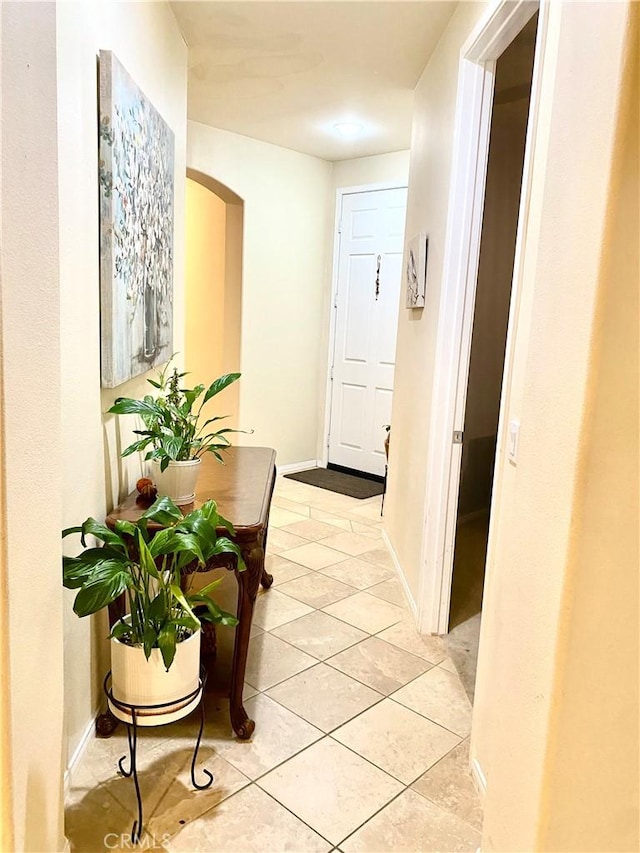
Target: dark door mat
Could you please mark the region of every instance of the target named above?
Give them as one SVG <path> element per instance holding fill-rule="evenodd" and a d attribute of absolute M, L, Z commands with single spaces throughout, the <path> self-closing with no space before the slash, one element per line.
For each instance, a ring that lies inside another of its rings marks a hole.
<path fill-rule="evenodd" d="M 323 468 L 315 468 L 309 470 L 283 475 L 287 478 L 327 490 L 359 499 L 369 498 L 383 494 L 383 483 L 357 476 Z"/>

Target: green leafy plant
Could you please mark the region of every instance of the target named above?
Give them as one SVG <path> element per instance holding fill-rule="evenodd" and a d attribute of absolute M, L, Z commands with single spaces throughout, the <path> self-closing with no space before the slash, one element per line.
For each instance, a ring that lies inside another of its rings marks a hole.
<path fill-rule="evenodd" d="M 145 460 L 158 460 L 162 472 L 168 467 L 170 461 L 187 461 L 200 458 L 206 451 L 212 453 L 220 463 L 224 461 L 220 453 L 230 446 L 228 434 L 241 431 L 230 428 L 217 429 L 213 426 L 227 416 L 210 417 L 200 423 L 203 407 L 215 396 L 239 379 L 240 373 L 226 374 L 213 381 L 208 388 L 201 384 L 192 389 L 181 388 L 181 381 L 187 373 L 179 373 L 176 367 L 169 375 L 170 361 L 158 375 L 157 380 L 147 379 L 149 383 L 160 392 L 157 396 L 147 395 L 141 400 L 119 397 L 108 412 L 120 415 L 135 414 L 141 416 L 145 429 L 133 431 L 141 437 L 128 446 L 122 453 L 123 457 L 146 450 Z"/>
<path fill-rule="evenodd" d="M 129 607 L 129 616 L 116 621 L 110 635 L 130 645 L 141 645 L 148 660 L 153 648 L 160 649 L 167 670 L 174 660 L 177 644 L 198 629 L 203 621 L 232 626 L 238 624 L 235 616 L 220 609 L 210 594 L 222 581 L 216 580 L 196 592 L 183 591 L 181 584 L 183 570 L 193 562 L 203 567 L 214 555 L 229 554 L 235 556 L 239 571 L 246 568 L 238 546 L 226 536 L 218 536 L 220 526 L 233 535 L 232 525 L 218 513 L 215 502 L 211 500 L 186 515 L 169 498 L 161 497 L 135 522 L 117 520 L 114 531 L 90 517 L 81 525 L 63 530 L 62 537 L 79 533 L 84 551 L 75 557 L 63 557 L 63 583 L 66 588 L 79 590 L 74 602 L 74 611 L 81 617 L 96 613 L 125 593 Z M 92 536 L 103 543 L 103 547 L 87 547 L 87 536 Z"/>

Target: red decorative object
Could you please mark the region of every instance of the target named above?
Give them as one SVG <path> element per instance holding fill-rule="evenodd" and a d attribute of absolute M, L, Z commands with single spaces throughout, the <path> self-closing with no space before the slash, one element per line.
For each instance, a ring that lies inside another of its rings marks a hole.
<path fill-rule="evenodd" d="M 144 500 L 153 501 L 157 495 L 157 489 L 153 482 L 148 478 L 140 478 L 136 484 L 136 488 L 139 494 Z"/>

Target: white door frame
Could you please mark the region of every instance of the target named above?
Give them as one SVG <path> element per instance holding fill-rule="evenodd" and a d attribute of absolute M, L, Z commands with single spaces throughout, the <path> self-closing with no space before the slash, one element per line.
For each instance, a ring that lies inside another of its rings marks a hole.
<path fill-rule="evenodd" d="M 391 181 L 364 185 L 337 188 L 336 193 L 336 203 L 333 236 L 333 258 L 328 347 L 327 358 L 324 423 L 321 458 L 320 460 L 322 467 L 327 467 L 329 451 L 329 440 L 331 420 L 332 382 L 332 372 L 335 356 L 336 321 L 337 307 L 341 214 L 344 195 L 395 189 L 407 189 L 407 184 L 403 182 Z"/>
<path fill-rule="evenodd" d="M 540 10 L 526 143 L 502 392 L 497 448 L 502 447 L 502 406 L 510 372 L 513 346 L 511 333 L 519 306 L 523 240 L 531 192 L 531 172 L 538 111 L 541 65 L 547 22 L 547 3 L 536 0 L 500 0 L 481 20 L 461 50 L 457 93 L 454 144 L 443 272 L 443 285 L 437 333 L 433 395 L 431 404 L 430 441 L 427 465 L 426 496 L 418 606 L 419 630 L 423 633 L 444 635 L 448 630 L 462 445 L 453 443 L 453 431 L 463 430 L 487 168 L 496 61 L 536 12 Z"/>

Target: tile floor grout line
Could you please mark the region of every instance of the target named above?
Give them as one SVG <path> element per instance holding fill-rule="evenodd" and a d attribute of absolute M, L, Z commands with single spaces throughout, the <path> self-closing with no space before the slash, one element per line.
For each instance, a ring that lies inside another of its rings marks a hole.
<path fill-rule="evenodd" d="M 429 665 L 428 669 L 421 673 L 421 675 L 428 671 L 432 668 L 439 666 L 438 664 L 433 664 L 429 661 L 425 659 L 406 650 L 394 645 L 386 640 L 380 637 L 376 634 L 369 634 L 369 636 L 364 639 L 358 641 L 351 646 L 344 649 L 336 653 L 324 662 L 327 662 L 340 654 L 344 651 L 346 651 L 354 646 L 364 642 L 369 639 L 378 639 L 382 642 L 389 646 L 389 647 L 402 653 L 408 655 L 413 658 L 417 661 Z M 417 677 L 413 678 L 406 682 L 405 686 L 420 676 L 415 676 Z"/>
<path fill-rule="evenodd" d="M 266 693 L 266 691 L 271 689 L 300 674 L 312 668 L 322 662 L 314 658 L 314 663 L 272 684 L 265 688 L 260 689 L 254 685 L 245 678 L 245 683 L 249 684 L 250 687 L 260 693 Z M 281 642 L 282 642 L 289 646 L 294 650 L 298 652 L 302 651 L 286 641 L 274 635 L 271 635 L 269 631 L 263 631 L 264 634 L 268 634 Z M 312 654 L 307 656 L 312 657 Z"/>
<path fill-rule="evenodd" d="M 329 658 L 317 658 L 318 661 L 322 663 L 327 663 L 331 658 L 335 657 L 343 652 L 348 650 L 365 641 L 370 638 L 371 635 L 351 642 L 341 650 L 332 654 Z M 285 625 L 291 625 L 295 622 L 307 618 L 313 614 L 306 614 L 303 616 L 299 617 L 291 622 L 285 623 L 281 626 L 275 628 L 268 632 L 263 633 L 271 633 L 271 631 L 274 631 L 281 627 L 285 627 Z M 302 651 L 314 657 L 317 655 L 310 651 L 308 652 L 301 648 L 290 642 L 290 645 L 292 645 L 300 651 Z M 317 613 L 322 613 L 330 618 L 336 618 L 329 615 L 331 614 L 324 614 L 323 611 L 317 609 L 312 612 Z M 283 639 L 275 634 L 273 635 L 278 639 Z M 284 642 L 289 642 L 289 641 L 284 640 Z M 349 627 L 355 627 L 354 625 Z M 360 628 L 355 630 L 361 630 Z M 355 680 L 360 680 L 356 678 Z"/>
<path fill-rule="evenodd" d="M 451 815 L 471 829 L 475 834 L 479 831 L 473 827 L 454 813 L 433 802 L 427 797 L 421 796 L 419 791 L 414 791 L 411 785 L 407 785 L 379 809 L 347 836 L 340 841 L 337 846 L 343 843 L 353 836 L 369 823 L 378 815 L 400 797 L 405 794 L 410 790 L 427 800 L 440 811 L 447 815 Z M 421 853 L 426 853 L 426 851 L 421 851 Z"/>
<path fill-rule="evenodd" d="M 382 767 L 372 759 L 365 756 L 349 745 L 338 740 L 333 736 L 342 725 L 347 725 L 353 721 L 349 720 L 327 735 L 329 737 L 337 743 L 347 749 L 355 755 L 371 764 L 379 770 L 389 776 L 394 780 L 401 784 L 404 788 L 408 788 L 432 768 L 437 762 L 428 767 L 409 783 L 407 783 L 397 777 L 389 770 Z M 379 702 L 374 704 L 371 708 L 375 707 Z"/>
<path fill-rule="evenodd" d="M 332 606 L 331 604 L 327 604 L 323 607 L 313 607 L 313 611 L 319 613 L 323 613 L 327 616 L 330 616 L 334 619 L 336 619 L 351 628 L 355 628 L 359 631 L 362 631 L 370 637 L 375 637 L 403 621 L 401 617 L 397 622 L 393 622 L 385 627 L 380 629 L 377 633 L 373 634 L 364 628 L 360 628 L 360 625 L 355 625 L 351 622 L 347 622 L 346 619 L 342 619 L 333 613 L 327 613 L 326 608 Z M 272 628 L 267 629 L 263 628 L 261 629 L 264 634 L 269 634 L 285 625 L 289 625 L 297 619 L 303 619 L 307 616 L 312 615 L 309 613 L 305 613 L 301 616 L 297 616 L 296 619 L 292 619 L 288 622 L 283 622 L 282 625 L 276 625 Z M 339 601 L 346 601 L 346 599 L 352 597 L 347 595 L 343 598 L 339 599 Z M 399 646 L 394 646 L 401 651 L 407 651 Z M 357 590 L 357 592 L 366 592 L 366 590 L 362 589 L 361 590 Z M 287 644 L 294 647 L 292 648 L 297 648 L 297 646 L 293 646 L 292 642 Z M 381 637 L 380 638 L 385 642 L 389 642 Z M 276 637 L 277 641 L 281 639 L 280 637 Z M 426 660 L 426 658 L 419 658 L 422 660 Z M 283 591 L 282 595 L 287 595 Z M 412 654 L 412 652 L 407 652 L 407 654 Z M 419 657 L 419 655 L 414 655 L 414 657 Z M 438 666 L 438 664 L 433 664 L 433 666 Z M 338 604 L 338 602 L 333 602 L 334 604 Z M 362 639 L 358 642 L 364 642 Z M 393 643 L 389 643 L 389 645 L 394 645 Z M 302 651 L 302 649 L 297 649 L 298 651 Z M 289 596 L 289 598 L 293 598 L 293 596 Z M 308 607 L 312 607 L 309 603 Z M 431 661 L 427 661 L 427 663 L 431 663 Z M 297 581 L 297 578 L 293 579 Z M 293 599 L 297 601 L 299 599 Z M 285 639 L 283 642 L 287 642 Z M 339 655 L 339 652 L 335 653 Z"/>
<path fill-rule="evenodd" d="M 478 833 L 482 834 L 482 829 L 479 829 L 471 824 L 466 820 L 458 815 L 453 811 L 442 804 L 437 802 L 425 794 L 409 785 L 409 789 L 421 796 L 431 804 L 447 814 L 452 816 L 462 823 L 472 831 Z M 429 768 L 430 770 L 434 768 Z"/>
<path fill-rule="evenodd" d="M 328 732 L 324 737 L 329 739 L 336 744 L 346 749 L 360 759 L 371 765 L 394 781 L 403 786 L 401 791 L 392 797 L 387 803 L 377 810 L 351 833 L 333 846 L 336 847 L 349 837 L 366 823 L 394 799 L 405 791 L 409 786 L 386 771 L 379 767 L 374 763 L 347 746 L 334 739 Z M 300 820 L 303 819 L 292 811 L 274 795 L 270 793 L 259 784 L 260 780 L 264 779 L 266 775 L 272 772 L 271 769 L 253 782 L 262 790 L 268 794 L 281 805 L 292 813 Z M 289 761 L 301 755 L 312 747 L 320 743 L 322 738 L 312 744 L 310 744 L 292 757 L 281 763 L 278 767 L 281 767 Z M 320 835 L 312 826 L 303 821 L 307 825 L 315 832 Z M 327 839 L 332 845 L 333 843 Z M 278 769 L 273 767 L 273 770 Z"/>
<path fill-rule="evenodd" d="M 332 613 L 326 614 L 331 616 L 353 627 L 359 628 L 361 630 L 367 630 L 358 626 L 348 622 L 344 619 L 337 615 Z M 389 628 L 393 627 L 403 621 L 403 617 L 381 629 L 376 633 L 379 633 Z M 320 608 L 322 612 L 327 612 L 325 608 Z M 376 634 L 371 634 L 371 632 L 366 632 L 373 636 Z M 364 593 L 364 590 L 359 591 Z M 331 606 L 330 604 L 325 607 Z"/>
<path fill-rule="evenodd" d="M 358 676 L 340 669 L 330 662 L 335 658 L 343 652 L 341 651 L 347 651 L 354 648 L 362 643 L 366 642 L 366 640 L 372 638 L 370 637 L 359 641 L 351 646 L 348 647 L 332 656 L 332 657 L 322 661 L 337 671 L 343 674 L 347 675 L 365 686 L 366 686 L 379 692 L 378 688 L 371 687 L 371 685 L 366 682 L 361 680 Z M 407 686 L 412 683 L 423 675 L 430 670 L 434 666 L 431 666 L 424 671 L 415 676 L 405 683 L 399 686 L 401 687 L 395 688 L 393 692 L 396 692 Z M 386 698 L 391 698 L 392 694 L 386 693 L 382 695 Z M 417 658 L 417 660 L 422 661 L 423 659 L 413 656 Z M 396 701 L 396 704 L 403 704 Z M 384 640 L 381 642 L 385 642 Z"/>
<path fill-rule="evenodd" d="M 316 611 L 320 610 L 321 608 L 316 607 L 301 599 L 298 599 L 293 595 L 284 591 L 279 586 L 274 588 L 278 590 L 282 594 L 286 596 L 290 599 L 298 603 L 302 603 Z M 283 623 L 280 625 L 273 626 L 273 628 L 268 631 L 273 630 L 285 624 L 289 624 L 296 619 L 302 618 L 311 614 L 302 614 L 302 616 L 296 617 L 288 622 Z M 324 606 L 332 606 L 330 605 L 339 601 L 342 601 L 349 597 L 353 593 L 349 592 L 347 594 L 333 602 Z M 294 578 L 289 581 L 285 581 L 284 584 L 285 585 L 288 583 L 292 583 L 308 576 L 303 575 L 298 578 Z M 263 594 L 268 594 L 269 590 L 265 590 Z M 273 589 L 274 587 L 270 587 L 269 589 Z M 335 578 L 331 580 L 336 580 Z M 268 629 L 264 629 L 262 630 L 266 630 Z"/>
<path fill-rule="evenodd" d="M 282 803 L 275 797 L 259 785 L 257 787 L 278 805 L 287 811 L 295 818 L 328 844 L 330 845 L 331 850 L 333 850 L 335 846 L 332 842 L 311 826 L 300 816 L 296 814 L 283 803 Z M 331 851 L 327 852 L 331 853 Z"/>
<path fill-rule="evenodd" d="M 402 782 L 403 788 L 396 794 L 372 814 L 366 820 L 350 833 L 338 842 L 338 846 L 342 844 L 353 836 L 388 806 L 405 793 L 409 788 L 409 786 L 405 786 Z"/>
<path fill-rule="evenodd" d="M 412 710 L 420 716 L 448 732 L 460 738 L 460 742 L 470 735 L 470 731 L 467 735 L 460 735 L 459 733 L 452 730 L 423 713 L 403 704 L 403 703 L 397 700 L 393 699 L 393 695 L 386 698 L 388 698 L 396 704 L 408 710 Z"/>
<path fill-rule="evenodd" d="M 224 802 L 228 802 L 236 796 L 248 790 L 252 785 L 256 785 L 261 791 L 279 806 L 289 813 L 298 821 L 304 825 L 315 834 L 328 844 L 333 844 L 307 823 L 298 815 L 297 815 L 290 809 L 267 791 L 257 784 L 255 780 L 248 779 L 248 784 L 216 803 L 208 809 L 201 813 L 195 820 L 199 820 L 213 811 Z M 171 837 L 178 836 L 183 827 Z M 187 826 L 194 821 L 192 821 L 184 825 Z"/>
<path fill-rule="evenodd" d="M 373 688 L 369 688 L 381 697 L 367 707 L 358 712 L 351 717 L 348 718 L 327 732 L 320 728 L 320 727 L 304 717 L 298 712 L 294 711 L 290 708 L 274 697 L 268 696 L 265 691 L 265 694 L 270 699 L 275 702 L 279 705 L 292 713 L 300 719 L 305 722 L 322 732 L 324 736 L 329 736 L 339 728 L 349 722 L 350 722 L 363 714 L 370 709 L 374 707 L 387 697 L 378 691 Z M 297 674 L 298 675 L 316 668 L 316 666 L 312 666 L 307 670 L 303 670 L 302 672 Z M 318 664 L 324 663 L 323 661 L 319 661 Z M 333 668 L 335 672 L 340 672 L 334 668 Z M 340 673 L 348 677 L 345 673 Z M 352 680 L 357 681 L 356 678 Z M 368 685 L 362 685 L 366 687 Z M 281 685 L 283 682 L 280 682 Z M 267 688 L 270 690 L 271 688 Z"/>

